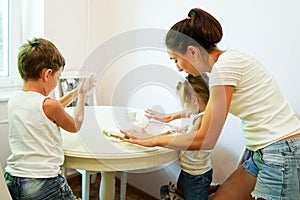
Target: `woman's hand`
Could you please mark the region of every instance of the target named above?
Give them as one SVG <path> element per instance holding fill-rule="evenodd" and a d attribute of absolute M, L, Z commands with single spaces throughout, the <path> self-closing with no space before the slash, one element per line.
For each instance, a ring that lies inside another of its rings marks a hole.
<path fill-rule="evenodd" d="M 154 147 L 158 146 L 156 140 L 157 142 L 157 138 L 160 136 L 154 136 L 150 138 L 145 138 L 129 139 L 125 139 L 125 141 L 133 144 L 136 144 L 147 147 Z"/>
<path fill-rule="evenodd" d="M 133 128 L 129 130 L 121 130 L 121 134 L 122 132 L 125 136 L 125 141 L 134 144 L 136 144 L 147 147 L 153 147 L 157 146 L 156 139 L 160 136 L 155 136 L 148 133 L 143 129 L 139 129 Z"/>
<path fill-rule="evenodd" d="M 148 134 L 143 128 L 142 132 L 136 131 L 138 130 L 131 130 L 133 129 L 126 131 L 121 130 L 121 134 L 122 132 L 125 136 L 125 141 L 134 144 L 136 144 L 147 147 L 153 147 L 157 146 L 157 138 L 160 136 L 154 136 L 150 134 Z"/>
<path fill-rule="evenodd" d="M 150 134 L 145 131 L 145 129 L 137 127 L 133 127 L 135 128 L 132 128 L 128 130 L 120 130 L 122 134 L 123 133 L 124 134 L 126 139 L 135 139 L 142 138 L 146 139 L 144 138 L 150 138 L 154 136 Z"/>

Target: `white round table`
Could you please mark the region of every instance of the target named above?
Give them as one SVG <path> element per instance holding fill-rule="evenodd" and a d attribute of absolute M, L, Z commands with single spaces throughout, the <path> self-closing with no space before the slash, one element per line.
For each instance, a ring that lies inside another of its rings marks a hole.
<path fill-rule="evenodd" d="M 121 141 L 112 141 L 103 135 L 103 130 L 116 132 L 120 129 L 127 129 L 135 125 L 130 119 L 130 114 L 133 110 L 123 107 L 101 106 L 87 106 L 85 109 L 85 113 L 84 122 L 80 131 L 76 134 L 67 132 L 62 129 L 63 145 L 65 156 L 63 167 L 68 168 L 79 169 L 94 172 L 100 171 L 103 172 L 112 172 L 121 171 L 121 199 L 125 199 L 126 191 L 126 171 L 148 169 L 155 168 L 163 164 L 177 160 L 178 156 L 178 151 L 168 149 L 159 147 L 149 148 L 136 145 Z M 104 199 L 114 198 L 108 193 L 114 193 L 115 189 L 112 180 L 114 173 L 103 173 L 101 180 L 100 196 Z M 82 199 L 88 199 L 89 195 L 89 186 L 83 196 Z M 141 118 L 143 114 L 143 111 L 137 111 L 137 118 Z M 71 115 L 74 111 L 74 108 L 65 108 Z M 89 181 L 86 185 L 89 185 Z"/>

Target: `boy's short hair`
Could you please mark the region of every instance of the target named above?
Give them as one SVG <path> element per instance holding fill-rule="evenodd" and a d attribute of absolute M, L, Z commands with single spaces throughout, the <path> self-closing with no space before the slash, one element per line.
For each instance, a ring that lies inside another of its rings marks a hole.
<path fill-rule="evenodd" d="M 45 39 L 39 38 L 34 38 L 21 46 L 18 55 L 18 67 L 19 73 L 23 80 L 32 79 L 38 80 L 41 76 L 42 69 L 46 68 L 48 69 L 52 69 L 54 73 L 60 69 L 60 68 L 65 66 L 65 59 L 53 43 Z"/>

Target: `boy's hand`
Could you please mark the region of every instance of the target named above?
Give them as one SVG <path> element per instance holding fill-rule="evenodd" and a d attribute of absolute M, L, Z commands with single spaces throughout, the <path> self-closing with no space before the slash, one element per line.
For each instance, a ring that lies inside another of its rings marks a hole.
<path fill-rule="evenodd" d="M 94 87 L 96 83 L 96 80 L 94 76 L 92 76 L 88 78 L 84 78 L 80 84 L 79 84 L 78 88 L 78 92 L 79 94 L 83 94 L 85 95 L 89 93 Z"/>

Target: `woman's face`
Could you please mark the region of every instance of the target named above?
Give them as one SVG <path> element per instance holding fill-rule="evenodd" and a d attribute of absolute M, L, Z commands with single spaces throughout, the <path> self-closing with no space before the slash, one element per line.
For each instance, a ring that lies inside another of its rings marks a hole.
<path fill-rule="evenodd" d="M 195 47 L 196 51 L 191 51 L 193 50 L 188 49 L 185 54 L 183 54 L 169 50 L 168 49 L 168 53 L 172 61 L 173 59 L 179 71 L 185 71 L 185 72 L 194 76 L 198 76 L 199 75 L 203 72 L 208 72 L 211 70 L 210 69 L 207 64 L 203 59 L 201 59 L 200 53 Z"/>
<path fill-rule="evenodd" d="M 178 70 L 180 71 L 184 71 L 189 74 L 193 74 L 191 75 L 196 76 L 200 75 L 200 73 L 194 66 L 191 62 L 191 60 L 187 54 L 187 53 L 183 55 L 179 53 L 171 52 L 173 51 L 168 51 L 168 53 L 170 57 L 170 59 L 174 61 L 176 65 Z"/>

